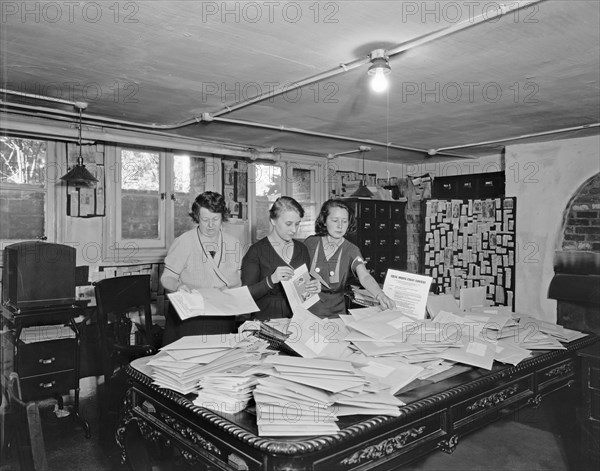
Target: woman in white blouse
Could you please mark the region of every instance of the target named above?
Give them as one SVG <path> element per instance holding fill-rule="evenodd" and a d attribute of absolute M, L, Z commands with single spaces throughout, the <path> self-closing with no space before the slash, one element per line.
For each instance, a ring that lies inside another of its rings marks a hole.
<path fill-rule="evenodd" d="M 165 267 L 161 278 L 161 282 L 166 291 L 189 290 L 201 288 L 233 288 L 241 285 L 240 268 L 243 255 L 243 247 L 239 240 L 223 232 L 222 223 L 227 220 L 227 209 L 223 196 L 216 192 L 206 191 L 198 196 L 193 203 L 190 215 L 197 224 L 195 228 L 184 233 L 173 242 L 165 259 Z M 235 317 L 204 316 L 181 321 L 171 305 L 167 314 L 163 345 L 170 343 L 186 335 L 229 333 L 235 331 Z"/>

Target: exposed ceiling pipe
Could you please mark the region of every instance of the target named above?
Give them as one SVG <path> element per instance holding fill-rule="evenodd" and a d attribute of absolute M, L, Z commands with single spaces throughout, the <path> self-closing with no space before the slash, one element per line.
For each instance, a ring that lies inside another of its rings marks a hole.
<path fill-rule="evenodd" d="M 472 147 L 477 147 L 501 143 L 511 141 L 543 136 L 546 135 L 550 135 L 567 132 L 570 132 L 598 127 L 600 126 L 600 123 L 595 123 L 591 124 L 583 125 L 559 129 L 534 133 L 500 139 L 460 145 L 440 148 L 431 150 L 431 155 L 435 155 L 438 152 L 443 152 L 449 150 L 460 149 Z"/>
<path fill-rule="evenodd" d="M 276 125 L 226 118 L 211 118 L 211 120 L 224 123 L 241 125 L 251 127 L 255 127 L 293 133 L 333 139 L 366 144 L 400 150 L 415 152 L 415 153 L 428 154 L 430 150 L 419 148 L 399 145 L 366 139 L 362 139 L 339 135 L 306 130 L 288 127 L 281 125 Z M 479 157 L 473 156 L 442 152 L 438 155 L 467 159 L 476 159 Z"/>
<path fill-rule="evenodd" d="M 218 143 L 162 132 L 137 132 L 130 130 L 113 129 L 95 126 L 91 127 L 84 122 L 84 141 L 87 145 L 90 141 L 99 142 L 108 142 L 165 148 L 176 148 L 182 151 L 199 152 L 207 154 L 218 154 L 251 159 L 255 156 L 249 147 L 234 144 Z M 35 135 L 46 139 L 63 140 L 73 140 L 77 138 L 77 129 L 56 124 L 52 125 L 24 120 L 12 119 L 7 119 L 5 114 L 0 113 L 0 128 L 11 133 Z"/>
<path fill-rule="evenodd" d="M 327 158 L 330 160 L 338 157 L 344 155 L 353 154 L 351 153 L 367 152 L 371 150 L 371 147 L 362 145 L 357 149 L 341 152 L 328 154 Z"/>
<path fill-rule="evenodd" d="M 36 106 L 17 104 L 15 108 L 26 110 L 24 111 L 11 111 L 11 113 L 34 118 L 46 118 L 73 124 L 73 120 L 78 117 L 77 113 L 61 110 Z M 107 124 L 105 118 L 94 115 L 87 115 L 83 114 L 83 121 L 85 125 L 100 128 L 106 128 L 134 132 L 138 127 L 131 127 Z M 181 141 L 197 142 L 213 146 L 214 148 L 214 142 L 191 136 L 183 136 L 154 129 L 144 129 L 144 133 L 160 136 L 172 139 L 175 138 Z M 223 148 L 247 149 L 249 147 L 244 145 L 230 144 L 222 143 Z M 13 107 L 13 103 L 6 103 L 0 100 L 0 106 L 9 107 Z M 65 134 L 59 137 L 69 137 Z M 5 127 L 10 125 L 7 121 Z M 218 153 L 213 150 L 212 152 Z"/>
<path fill-rule="evenodd" d="M 135 122 L 106 117 L 98 115 L 85 114 L 84 118 L 87 122 L 92 121 L 98 123 L 103 123 L 107 126 L 116 125 L 133 128 L 149 130 L 170 130 L 177 129 L 200 122 L 200 118 L 195 118 L 178 123 L 161 125 L 159 124 L 151 124 Z M 11 103 L 0 100 L 0 104 L 5 108 L 26 109 L 36 111 L 42 111 L 58 115 L 76 117 L 80 116 L 77 113 L 69 111 L 31 105 L 27 105 L 18 103 Z M 24 94 L 30 98 L 34 97 L 42 101 L 49 97 L 40 95 Z M 71 106 L 76 107 L 75 102 L 68 102 Z M 0 94 L 8 92 L 0 88 Z M 21 95 L 21 92 L 14 92 L 15 95 Z"/>
<path fill-rule="evenodd" d="M 545 0 L 530 0 L 532 1 L 513 2 L 509 4 L 499 4 L 497 10 L 493 13 L 481 14 L 458 23 L 408 41 L 385 51 L 385 55 L 389 58 L 402 52 L 449 35 L 509 13 L 543 1 Z M 223 108 L 210 114 L 214 118 L 274 97 L 302 87 L 310 85 L 347 72 L 361 66 L 371 63 L 370 57 L 339 64 L 338 67 L 289 84 L 276 87 L 265 93 L 227 105 Z"/>
<path fill-rule="evenodd" d="M 40 95 L 23 92 L 6 89 L 0 89 L 0 94 L 8 94 L 28 98 L 47 101 L 62 104 L 68 105 L 76 107 L 79 102 L 66 100 L 64 99 L 52 97 L 50 96 Z"/>
<path fill-rule="evenodd" d="M 86 115 L 85 120 L 100 123 L 110 127 L 121 126 L 147 130 L 171 130 L 202 122 L 210 122 L 216 120 L 227 122 L 217 117 L 287 92 L 299 88 L 318 82 L 370 63 L 370 58 L 368 57 L 340 64 L 338 67 L 295 82 L 289 85 L 277 87 L 268 92 L 249 99 L 239 101 L 213 113 L 206 113 L 174 124 L 147 124 L 98 116 Z M 457 32 L 503 15 L 529 6 L 545 0 L 532 0 L 498 5 L 498 9 L 492 14 L 486 13 L 425 35 L 421 37 L 408 41 L 386 51 L 386 55 L 390 57 L 410 49 Z M 275 129 L 307 135 L 357 142 L 369 143 L 373 145 L 382 146 L 432 155 L 441 155 L 459 158 L 477 158 L 472 156 L 465 156 L 447 153 L 441 148 L 428 150 L 373 141 L 357 139 L 345 136 L 320 133 L 294 128 L 284 128 L 280 126 L 244 121 L 235 123 L 267 129 Z M 12 94 L 75 106 L 76 102 L 3 89 L 0 89 L 0 93 Z M 2 106 L 27 108 L 27 105 L 13 104 L 1 101 Z M 67 113 L 60 110 L 45 109 L 63 115 Z M 69 116 L 78 116 L 75 112 Z"/>
<path fill-rule="evenodd" d="M 92 118 L 89 114 L 86 118 L 107 123 L 119 124 L 144 129 L 175 129 L 198 123 L 202 121 L 211 121 L 206 116 L 217 117 L 250 105 L 329 78 L 370 63 L 370 57 L 344 62 L 335 68 L 292 83 L 288 85 L 277 87 L 266 93 L 225 106 L 224 108 L 213 113 L 204 113 L 200 116 L 194 117 L 173 124 L 149 124 L 96 116 Z M 529 0 L 531 1 L 513 2 L 509 4 L 499 4 L 497 9 L 493 14 L 486 13 L 460 22 L 406 42 L 385 51 L 386 55 L 390 57 L 415 47 L 449 35 L 478 24 L 543 1 L 545 0 Z M 77 102 L 57 98 L 4 89 L 0 89 L 0 94 L 8 94 L 69 105 L 75 107 Z M 2 102 L 3 105 L 16 105 Z"/>
<path fill-rule="evenodd" d="M 214 118 L 206 113 L 201 119 L 202 122 L 206 121 L 209 122 L 214 121 L 280 131 L 346 141 L 362 143 L 425 154 L 429 154 L 429 150 L 413 147 L 375 141 L 367 139 L 361 139 L 338 135 L 287 127 L 280 125 L 275 125 L 225 118 Z M 21 113 L 28 116 L 39 116 L 38 112 L 51 114 L 55 112 L 60 116 L 62 120 L 69 121 L 78 117 L 78 113 L 31 105 L 15 104 L 0 101 L 0 105 L 7 107 L 12 107 L 29 111 Z M 99 116 L 84 114 L 83 117 L 84 123 L 88 125 L 119 129 L 126 129 L 129 127 L 124 125 L 113 124 L 116 120 L 105 119 Z M 440 152 L 439 156 L 445 156 L 453 158 L 470 159 L 475 159 L 478 157 L 446 152 Z M 163 132 L 153 128 L 146 128 L 145 131 L 153 134 L 171 137 L 175 136 L 169 133 Z M 286 150 L 286 152 L 303 154 L 305 151 L 297 150 Z M 326 153 L 312 154 L 327 157 Z M 138 127 L 130 126 L 135 129 Z"/>

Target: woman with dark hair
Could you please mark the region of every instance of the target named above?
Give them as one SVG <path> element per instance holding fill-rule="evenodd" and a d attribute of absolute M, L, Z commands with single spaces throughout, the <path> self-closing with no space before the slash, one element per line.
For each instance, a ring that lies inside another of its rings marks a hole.
<path fill-rule="evenodd" d="M 165 259 L 165 267 L 161 279 L 162 286 L 169 291 L 185 290 L 189 291 L 200 288 L 233 288 L 241 285 L 240 276 L 240 267 L 243 254 L 241 244 L 237 239 L 222 231 L 222 223 L 227 220 L 227 209 L 223 196 L 216 192 L 206 191 L 196 197 L 189 214 L 198 226 L 180 235 L 172 244 Z M 182 321 L 171 306 L 166 316 L 166 323 L 163 344 L 168 344 L 186 335 L 229 333 L 235 331 L 235 317 L 202 316 Z"/>
<path fill-rule="evenodd" d="M 345 234 L 356 225 L 354 215 L 349 207 L 339 200 L 332 199 L 325 202 L 315 223 L 315 235 L 308 237 L 304 242 L 307 247 L 311 257 L 309 268 L 311 273 L 315 273 L 323 279 L 324 285 L 319 295 L 320 301 L 313 305 L 309 310 L 316 315 L 322 318 L 337 317 L 341 314 L 346 314 L 346 308 L 344 298 L 345 288 L 352 273 L 366 290 L 377 299 L 383 309 L 395 308 L 395 302 L 387 296 L 367 270 L 364 260 L 357 246 L 345 239 Z"/>
<path fill-rule="evenodd" d="M 292 279 L 295 269 L 310 262 L 308 251 L 302 243 L 293 239 L 298 230 L 301 219 L 304 215 L 304 208 L 294 199 L 283 195 L 274 202 L 269 212 L 271 231 L 269 235 L 252 245 L 242 260 L 241 275 L 243 285 L 247 285 L 251 294 L 261 311 L 253 314 L 253 319 L 265 320 L 273 318 L 286 318 L 292 316 L 292 311 L 280 281 Z M 305 285 L 308 292 L 316 292 L 320 290 L 319 281 L 312 280 Z"/>

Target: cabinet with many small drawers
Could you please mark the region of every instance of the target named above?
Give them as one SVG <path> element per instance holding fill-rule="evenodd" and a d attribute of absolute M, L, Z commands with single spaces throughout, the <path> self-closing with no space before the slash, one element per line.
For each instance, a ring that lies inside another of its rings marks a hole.
<path fill-rule="evenodd" d="M 354 212 L 356 219 L 356 230 L 347 234 L 347 239 L 357 245 L 366 261 L 368 270 L 379 283 L 383 283 L 388 269 L 405 270 L 407 265 L 407 249 L 405 207 L 405 202 L 393 201 L 370 200 L 355 198 L 348 198 L 343 200 Z"/>

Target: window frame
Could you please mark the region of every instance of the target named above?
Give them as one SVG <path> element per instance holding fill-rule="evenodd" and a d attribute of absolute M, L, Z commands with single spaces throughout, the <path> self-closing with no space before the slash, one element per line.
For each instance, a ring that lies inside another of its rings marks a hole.
<path fill-rule="evenodd" d="M 44 174 L 45 180 L 42 185 L 8 183 L 0 179 L 0 190 L 19 190 L 44 193 L 44 216 L 43 233 L 34 238 L 16 239 L 0 239 L 0 248 L 16 243 L 33 240 L 43 240 L 49 242 L 58 242 L 59 228 L 64 225 L 63 209 L 66 209 L 66 202 L 61 202 L 60 195 L 62 191 L 66 191 L 61 183 L 60 178 L 66 171 L 61 162 L 66 160 L 66 143 L 37 137 L 8 133 L 7 137 L 18 139 L 38 140 L 46 143 L 46 162 Z M 3 263 L 3 249 L 0 253 L 0 264 Z"/>
<path fill-rule="evenodd" d="M 174 161 L 175 155 L 187 154 L 191 157 L 204 159 L 205 163 L 205 190 L 214 190 L 214 179 L 208 169 L 217 164 L 220 159 L 197 152 L 175 149 L 164 149 L 124 144 L 106 146 L 105 157 L 107 173 L 107 186 L 106 203 L 107 207 L 106 218 L 103 228 L 103 245 L 102 262 L 108 262 L 122 265 L 162 261 L 175 238 L 174 232 L 175 202 Z M 121 150 L 132 150 L 153 152 L 159 154 L 159 189 L 160 201 L 158 226 L 159 230 L 159 239 L 122 239 L 121 230 L 122 205 L 116 203 L 121 201 L 122 190 L 121 185 Z"/>
<path fill-rule="evenodd" d="M 251 222 L 251 243 L 257 242 L 256 235 L 256 230 L 257 218 L 255 201 L 256 191 L 256 164 L 265 164 L 275 166 L 279 166 L 282 170 L 281 194 L 295 197 L 293 193 L 293 170 L 297 169 L 314 171 L 311 188 L 312 199 L 316 204 L 316 213 L 315 217 L 318 217 L 319 210 L 324 201 L 324 197 L 327 193 L 326 181 L 325 177 L 326 173 L 327 163 L 321 158 L 291 154 L 283 157 L 275 162 L 269 160 L 252 162 L 249 166 L 249 175 L 252 175 L 248 182 L 248 193 L 253 196 L 249 198 L 249 219 Z"/>

